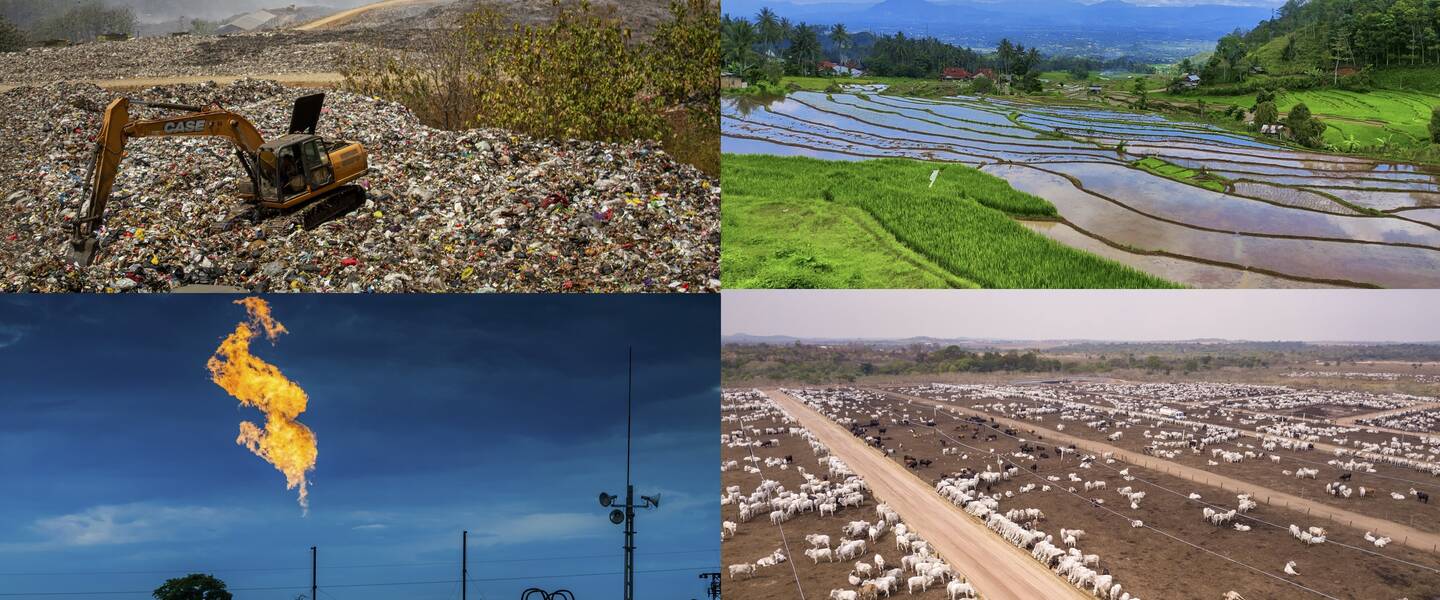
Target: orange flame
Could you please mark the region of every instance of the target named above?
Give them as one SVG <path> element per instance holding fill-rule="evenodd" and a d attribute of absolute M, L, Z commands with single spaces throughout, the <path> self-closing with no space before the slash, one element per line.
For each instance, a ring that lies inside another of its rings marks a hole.
<path fill-rule="evenodd" d="M 284 326 L 271 316 L 269 305 L 261 298 L 252 297 L 235 301 L 246 308 L 250 320 L 237 324 L 234 332 L 227 336 L 207 363 L 213 381 L 246 406 L 260 409 L 267 416 L 263 430 L 252 422 L 242 421 L 236 442 L 271 464 L 285 475 L 288 489 L 299 488 L 299 505 L 308 512 L 308 484 L 306 473 L 314 469 L 318 452 L 315 435 L 308 427 L 295 420 L 306 408 L 309 399 L 303 389 L 283 375 L 278 368 L 251 354 L 250 342 L 262 331 L 273 344 L 279 334 L 288 333 Z"/>

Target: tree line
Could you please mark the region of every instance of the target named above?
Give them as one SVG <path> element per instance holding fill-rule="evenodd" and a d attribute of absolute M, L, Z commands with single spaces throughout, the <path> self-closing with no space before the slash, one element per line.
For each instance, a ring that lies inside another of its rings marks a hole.
<path fill-rule="evenodd" d="M 76 42 L 92 41 L 101 34 L 116 33 L 134 36 L 137 29 L 137 20 L 133 9 L 125 6 L 109 7 L 101 0 L 86 0 L 79 2 L 59 2 L 55 0 L 0 0 L 0 51 L 17 51 L 31 43 L 53 39 L 60 39 Z"/>
<path fill-rule="evenodd" d="M 1248 71 L 1245 67 L 1257 64 L 1253 51 L 1273 42 L 1278 44 L 1280 61 L 1296 66 L 1296 71 L 1313 70 L 1330 72 L 1334 84 L 1342 67 L 1378 67 L 1440 65 L 1440 2 L 1428 0 L 1287 0 L 1270 19 L 1262 21 L 1248 32 L 1237 31 L 1221 38 L 1217 43 L 1215 55 L 1206 65 L 1216 82 L 1230 82 L 1244 79 Z"/>
<path fill-rule="evenodd" d="M 721 52 L 723 69 L 751 81 L 778 82 L 781 75 L 808 76 L 823 75 L 820 64 L 825 61 L 861 67 L 868 75 L 933 79 L 941 77 L 946 68 L 961 68 L 973 73 L 988 68 L 1018 91 L 1035 92 L 1040 90 L 1039 73 L 1052 70 L 1069 72 L 1080 79 L 1087 78 L 1092 71 L 1120 67 L 1151 69 L 1126 58 L 1107 60 L 1084 57 L 1045 57 L 1035 48 L 1003 38 L 994 52 L 984 53 L 947 43 L 933 37 L 914 37 L 901 32 L 892 34 L 852 33 L 841 23 L 825 26 L 791 21 L 763 7 L 753 18 L 725 15 L 722 20 Z M 856 44 L 863 38 L 865 45 Z"/>

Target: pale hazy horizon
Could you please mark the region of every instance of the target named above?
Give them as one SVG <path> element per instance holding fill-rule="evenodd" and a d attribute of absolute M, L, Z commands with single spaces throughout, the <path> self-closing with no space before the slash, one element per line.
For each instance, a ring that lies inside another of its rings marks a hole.
<path fill-rule="evenodd" d="M 1171 291 L 1053 290 L 874 290 L 738 290 L 723 292 L 721 333 L 725 336 L 740 334 L 810 338 L 889 339 L 915 337 L 1047 340 L 1162 341 L 1210 338 L 1253 341 L 1371 342 L 1440 342 L 1440 320 L 1431 315 L 1440 301 L 1440 290 L 1175 290 Z"/>

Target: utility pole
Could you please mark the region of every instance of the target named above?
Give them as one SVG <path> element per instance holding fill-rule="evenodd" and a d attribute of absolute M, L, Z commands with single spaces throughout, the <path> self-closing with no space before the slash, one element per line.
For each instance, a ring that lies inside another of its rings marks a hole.
<path fill-rule="evenodd" d="M 462 600 L 466 600 L 467 596 L 468 568 L 468 530 L 464 530 L 462 534 Z"/>
<path fill-rule="evenodd" d="M 719 600 L 721 595 L 721 573 L 717 572 L 706 572 L 699 575 L 699 579 L 710 579 L 707 588 L 707 594 L 711 600 Z"/>
<path fill-rule="evenodd" d="M 317 561 L 318 551 L 316 546 L 312 546 L 312 574 L 311 591 L 310 600 L 317 600 Z"/>
<path fill-rule="evenodd" d="M 627 434 L 626 457 L 626 493 L 624 506 L 613 505 L 618 497 L 602 492 L 599 497 L 600 505 L 613 508 L 609 516 L 612 523 L 625 525 L 625 542 L 623 547 L 625 552 L 624 591 L 623 600 L 633 600 L 634 580 L 634 564 L 635 508 L 656 508 L 660 505 L 659 497 L 640 496 L 641 503 L 636 505 L 631 479 L 631 449 L 633 390 L 633 347 L 629 354 L 629 362 L 627 392 Z"/>
<path fill-rule="evenodd" d="M 634 526 L 633 487 L 631 483 L 631 441 L 633 402 L 633 346 L 627 349 L 627 434 L 626 457 L 626 484 L 627 492 L 625 509 L 626 513 L 624 584 L 624 600 L 633 600 L 633 559 L 635 530 Z"/>

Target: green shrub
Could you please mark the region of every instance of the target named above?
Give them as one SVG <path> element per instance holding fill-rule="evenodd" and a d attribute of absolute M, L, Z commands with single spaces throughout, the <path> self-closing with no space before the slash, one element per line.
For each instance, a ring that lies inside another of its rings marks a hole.
<path fill-rule="evenodd" d="M 1319 147 L 1322 142 L 1322 137 L 1326 127 L 1323 122 L 1313 116 L 1307 105 L 1302 102 L 1292 107 L 1285 120 L 1285 124 L 1294 140 L 1298 143 L 1307 147 Z"/>
<path fill-rule="evenodd" d="M 1431 116 L 1428 127 L 1432 143 L 1440 143 L 1440 106 L 1435 106 L 1432 110 Z"/>
<path fill-rule="evenodd" d="M 504 128 L 540 137 L 622 141 L 665 138 L 680 128 L 696 127 L 713 142 L 718 139 L 718 113 L 719 15 L 715 0 L 672 1 L 672 20 L 659 26 L 650 42 L 635 42 L 628 28 L 592 9 L 587 1 L 573 7 L 553 0 L 558 16 L 545 25 L 514 25 L 496 7 L 482 6 L 464 17 L 457 31 L 436 35 L 425 51 L 400 55 L 374 47 L 342 54 L 339 66 L 349 90 L 402 102 L 429 124 L 450 130 L 476 126 Z M 689 116 L 678 120 L 666 116 L 682 108 Z"/>

